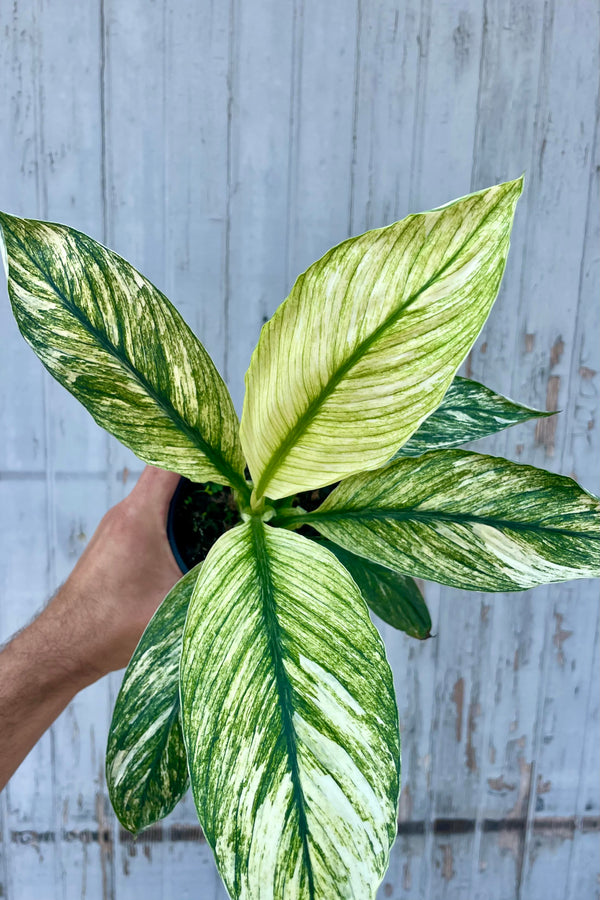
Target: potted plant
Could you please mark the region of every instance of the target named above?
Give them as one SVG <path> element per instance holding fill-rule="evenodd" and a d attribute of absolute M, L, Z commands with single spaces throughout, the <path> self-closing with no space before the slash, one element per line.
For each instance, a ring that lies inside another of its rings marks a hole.
<path fill-rule="evenodd" d="M 170 812 L 191 783 L 199 818 L 228 891 L 233 898 L 373 898 L 386 869 L 396 832 L 400 769 L 398 719 L 390 667 L 367 608 L 418 638 L 429 635 L 430 619 L 414 576 L 470 590 L 517 591 L 548 582 L 600 575 L 600 502 L 568 478 L 456 447 L 542 413 L 519 405 L 474 382 L 454 377 L 494 303 L 507 258 L 512 220 L 523 182 L 519 178 L 345 241 L 300 275 L 287 299 L 263 328 L 247 374 L 243 414 L 239 426 L 229 393 L 202 345 L 163 295 L 118 255 L 68 227 L 0 215 L 11 301 L 20 329 L 49 371 L 88 408 L 94 418 L 145 461 L 178 472 L 190 481 L 173 529 L 186 534 L 186 506 L 196 507 L 197 547 L 184 565 L 192 565 L 154 614 L 130 662 L 114 711 L 107 752 L 107 778 L 114 810 L 125 827 L 136 833 Z"/>

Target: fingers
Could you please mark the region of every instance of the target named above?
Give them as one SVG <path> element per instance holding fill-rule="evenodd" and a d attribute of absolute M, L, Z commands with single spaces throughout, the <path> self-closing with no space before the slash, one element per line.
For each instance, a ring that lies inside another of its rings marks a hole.
<path fill-rule="evenodd" d="M 176 473 L 164 470 L 148 464 L 144 469 L 131 493 L 131 497 L 137 499 L 166 517 L 171 499 L 181 477 Z"/>

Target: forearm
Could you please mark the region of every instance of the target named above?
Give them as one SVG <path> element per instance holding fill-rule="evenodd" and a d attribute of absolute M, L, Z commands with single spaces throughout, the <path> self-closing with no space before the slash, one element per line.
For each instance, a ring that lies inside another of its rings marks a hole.
<path fill-rule="evenodd" d="M 13 639 L 0 653 L 0 790 L 25 756 L 79 690 L 108 673 L 126 666 L 145 627 L 159 604 L 182 574 L 172 554 L 165 531 L 169 502 L 179 478 L 176 474 L 147 466 L 132 493 L 104 516 L 69 578 L 37 619 Z"/>
<path fill-rule="evenodd" d="M 35 621 L 15 637 L 0 653 L 0 790 L 4 786 L 30 750 L 79 690 L 97 678 L 96 672 L 85 663 L 84 635 L 78 633 L 80 619 L 72 614 L 72 604 L 66 594 L 69 588 L 63 588 Z"/>

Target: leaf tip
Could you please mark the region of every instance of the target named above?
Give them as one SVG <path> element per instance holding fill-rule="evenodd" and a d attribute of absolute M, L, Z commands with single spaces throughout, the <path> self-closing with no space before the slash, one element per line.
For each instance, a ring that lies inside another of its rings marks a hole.
<path fill-rule="evenodd" d="M 524 186 L 524 181 L 525 173 L 523 172 L 518 178 L 505 182 L 503 186 L 506 190 L 506 193 L 510 195 L 513 200 L 514 207 L 521 196 Z"/>

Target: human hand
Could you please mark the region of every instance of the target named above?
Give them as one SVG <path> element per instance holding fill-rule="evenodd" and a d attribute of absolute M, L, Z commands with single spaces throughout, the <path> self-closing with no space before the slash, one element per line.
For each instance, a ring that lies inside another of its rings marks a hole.
<path fill-rule="evenodd" d="M 128 496 L 105 514 L 70 576 L 46 610 L 57 620 L 62 620 L 73 639 L 68 652 L 74 670 L 87 683 L 127 664 L 150 618 L 182 573 L 173 556 L 166 534 L 166 523 L 170 501 L 179 479 L 177 474 L 146 465 L 136 485 Z"/>
<path fill-rule="evenodd" d="M 128 497 L 109 510 L 103 518 L 70 576 L 43 611 L 31 624 L 16 635 L 0 653 L 0 790 L 29 751 L 78 691 L 108 672 L 126 666 L 147 623 L 165 596 L 182 574 L 172 554 L 166 534 L 166 523 L 170 501 L 178 481 L 179 475 L 148 466 Z"/>

